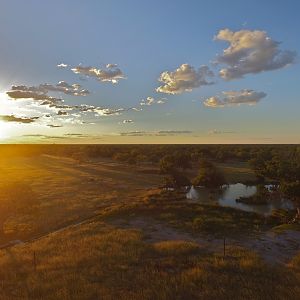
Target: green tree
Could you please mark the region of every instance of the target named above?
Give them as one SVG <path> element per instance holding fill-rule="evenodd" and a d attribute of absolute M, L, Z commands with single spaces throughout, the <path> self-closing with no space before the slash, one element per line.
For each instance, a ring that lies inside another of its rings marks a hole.
<path fill-rule="evenodd" d="M 200 169 L 198 174 L 192 181 L 193 185 L 198 186 L 204 186 L 210 188 L 218 188 L 225 184 L 227 182 L 226 181 L 223 174 L 211 163 L 206 161 L 202 161 L 200 164 Z"/>
<path fill-rule="evenodd" d="M 165 186 L 171 188 L 178 188 L 188 186 L 190 185 L 190 181 L 183 173 L 176 171 L 175 171 L 171 173 L 164 179 L 165 181 Z"/>

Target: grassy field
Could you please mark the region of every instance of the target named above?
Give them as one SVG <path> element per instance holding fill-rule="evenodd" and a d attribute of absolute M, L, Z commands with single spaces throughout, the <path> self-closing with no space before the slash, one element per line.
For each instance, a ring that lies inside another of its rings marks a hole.
<path fill-rule="evenodd" d="M 153 174 L 150 176 L 145 172 L 146 168 L 130 166 L 107 161 L 79 162 L 71 158 L 50 156 L 46 155 L 39 155 L 35 157 L 27 157 L 19 156 L 8 158 L 1 157 L 0 162 L 0 184 L 6 184 L 17 185 L 21 183 L 30 186 L 38 199 L 40 204 L 37 209 L 29 214 L 24 213 L 12 215 L 6 222 L 4 227 L 5 237 L 0 236 L 0 243 L 13 239 L 26 239 L 33 236 L 60 228 L 74 222 L 79 222 L 84 219 L 97 213 L 99 209 L 124 201 L 124 195 L 129 202 L 146 189 L 158 185 L 161 181 L 160 176 Z"/>
<path fill-rule="evenodd" d="M 4 300 L 9 299 L 147 299 L 281 299 L 299 299 L 300 289 L 299 263 L 300 256 L 295 257 L 290 265 L 277 267 L 266 264 L 256 255 L 252 252 L 243 248 L 228 245 L 225 258 L 220 252 L 210 253 L 198 243 L 176 240 L 171 240 L 151 243 L 147 242 L 139 230 L 124 230 L 114 226 L 108 225 L 100 221 L 95 221 L 85 225 L 70 228 L 62 232 L 52 234 L 40 240 L 27 244 L 0 251 L 0 277 L 1 281 L 0 298 Z"/>
<path fill-rule="evenodd" d="M 0 240 L 1 244 L 17 239 L 26 242 L 13 246 L 9 246 L 0 250 L 0 300 L 27 299 L 112 299 L 169 299 L 299 299 L 300 289 L 300 234 L 296 226 L 284 224 L 282 212 L 268 217 L 210 204 L 190 203 L 186 200 L 184 192 L 168 192 L 158 188 L 163 180 L 155 166 L 132 166 L 105 159 L 77 160 L 72 158 L 44 155 L 32 157 L 18 156 L 0 159 L 0 183 L 23 184 L 31 187 L 39 202 L 34 211 L 13 213 L 6 221 Z M 218 164 L 231 183 L 250 180 L 253 174 L 246 164 Z M 224 236 L 226 240 L 224 257 Z"/>
<path fill-rule="evenodd" d="M 218 163 L 217 166 L 224 174 L 226 179 L 228 183 L 242 183 L 255 182 L 257 179 L 255 175 L 253 170 L 252 170 L 247 162 L 228 162 L 226 163 Z"/>

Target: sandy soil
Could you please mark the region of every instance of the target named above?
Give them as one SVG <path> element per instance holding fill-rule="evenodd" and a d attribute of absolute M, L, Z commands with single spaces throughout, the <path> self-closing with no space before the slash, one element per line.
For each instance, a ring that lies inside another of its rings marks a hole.
<path fill-rule="evenodd" d="M 300 250 L 300 231 L 293 231 L 289 230 L 281 233 L 267 232 L 255 237 L 254 236 L 240 239 L 226 239 L 226 244 L 244 247 L 257 252 L 266 262 L 273 264 L 287 264 Z M 186 240 L 198 243 L 201 247 L 213 252 L 218 252 L 223 251 L 223 246 L 224 240 L 200 235 L 195 236 L 185 232 L 176 229 L 150 218 L 137 218 L 130 220 L 117 220 L 113 222 L 113 225 L 128 229 L 138 229 L 144 232 L 146 241 L 151 243 L 160 241 L 171 240 Z"/>

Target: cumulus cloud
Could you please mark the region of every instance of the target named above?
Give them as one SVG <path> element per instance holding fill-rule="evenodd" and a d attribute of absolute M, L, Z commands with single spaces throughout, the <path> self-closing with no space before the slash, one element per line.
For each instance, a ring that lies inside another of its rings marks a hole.
<path fill-rule="evenodd" d="M 265 31 L 253 30 L 255 31 L 247 30 L 242 30 L 234 32 L 228 29 L 224 29 L 219 31 L 219 32 L 215 38 L 217 40 L 229 42 L 229 47 L 224 50 L 222 55 L 219 55 L 216 62 L 220 64 L 226 64 L 228 67 L 221 69 L 219 75 L 226 80 L 231 80 L 239 78 L 243 78 L 244 75 L 249 74 L 253 74 L 282 68 L 294 63 L 296 58 L 296 51 L 280 50 L 279 47 L 280 43 L 271 39 Z"/>
<path fill-rule="evenodd" d="M 28 123 L 32 123 L 36 121 L 40 117 L 19 117 L 12 115 L 1 115 L 0 118 L 0 120 L 7 122 L 14 122 L 26 124 Z"/>
<path fill-rule="evenodd" d="M 47 95 L 49 91 L 56 92 L 61 92 L 68 95 L 77 96 L 86 96 L 89 94 L 89 90 L 83 89 L 81 85 L 76 83 L 71 85 L 64 81 L 60 81 L 55 85 L 45 83 L 35 87 L 36 86 L 14 85 L 12 86 L 11 91 L 7 92 L 10 97 L 15 99 L 26 98 L 31 98 L 37 100 L 48 100 L 54 98 Z"/>
<path fill-rule="evenodd" d="M 142 101 L 140 103 L 141 106 L 150 106 L 155 103 L 155 101 L 153 97 L 147 97 L 146 99 L 142 99 Z"/>
<path fill-rule="evenodd" d="M 125 79 L 123 72 L 118 68 L 116 64 L 108 64 L 102 69 L 90 66 L 82 66 L 80 65 L 75 67 L 71 69 L 75 74 L 85 75 L 85 76 L 94 78 L 101 82 L 106 82 L 117 83 L 121 79 Z"/>
<path fill-rule="evenodd" d="M 158 92 L 170 94 L 180 94 L 184 92 L 191 92 L 194 88 L 198 88 L 202 86 L 213 84 L 213 82 L 208 81 L 208 77 L 213 77 L 214 75 L 212 71 L 206 66 L 202 66 L 197 70 L 189 64 L 183 64 L 173 72 L 166 71 L 162 73 L 158 80 L 164 84 L 160 86 L 155 90 Z"/>
<path fill-rule="evenodd" d="M 56 66 L 59 68 L 67 68 L 68 66 L 68 65 L 64 63 L 61 63 Z"/>
<path fill-rule="evenodd" d="M 122 115 L 120 114 L 128 109 L 121 108 L 115 109 L 107 108 L 103 108 L 97 107 L 92 110 L 98 115 L 101 116 L 111 116 Z"/>
<path fill-rule="evenodd" d="M 166 103 L 167 99 L 165 98 L 157 99 L 157 100 L 152 97 L 147 97 L 146 99 L 142 99 L 140 103 L 141 106 L 150 106 L 154 104 L 162 104 Z"/>
<path fill-rule="evenodd" d="M 46 93 L 50 92 L 48 91 L 61 92 L 68 95 L 77 96 L 86 96 L 90 93 L 89 92 L 87 89 L 83 89 L 81 85 L 76 83 L 71 85 L 64 81 L 59 81 L 58 84 L 54 85 L 48 84 L 41 84 L 39 87 L 40 91 Z"/>
<path fill-rule="evenodd" d="M 242 104 L 253 105 L 257 104 L 262 98 L 266 97 L 266 93 L 262 92 L 257 92 L 253 90 L 245 89 L 244 90 L 238 91 L 226 91 L 222 92 L 222 96 L 214 96 L 207 99 L 203 102 L 205 106 L 214 108 L 221 107 L 234 106 L 238 106 Z"/>

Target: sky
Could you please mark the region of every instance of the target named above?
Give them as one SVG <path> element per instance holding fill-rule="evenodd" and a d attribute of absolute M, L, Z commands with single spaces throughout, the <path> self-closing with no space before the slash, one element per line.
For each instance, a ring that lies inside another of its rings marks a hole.
<path fill-rule="evenodd" d="M 49 1 L 27 0 L 0 0 L 0 143 L 201 143 L 209 143 L 300 143 L 300 71 L 299 64 L 300 42 L 299 34 L 300 22 L 299 16 L 300 2 L 296 0 L 208 1 L 200 0 L 174 1 L 98 0 L 53 0 Z"/>

